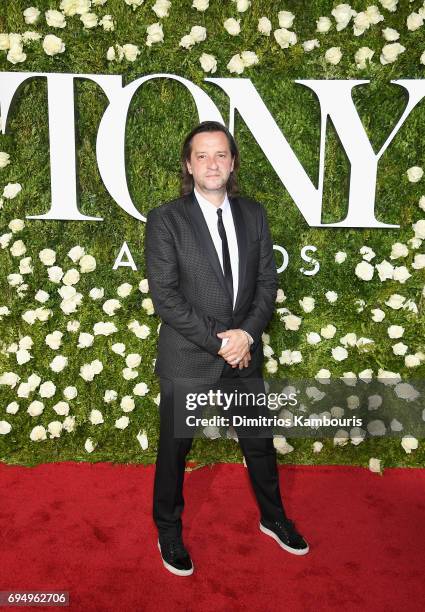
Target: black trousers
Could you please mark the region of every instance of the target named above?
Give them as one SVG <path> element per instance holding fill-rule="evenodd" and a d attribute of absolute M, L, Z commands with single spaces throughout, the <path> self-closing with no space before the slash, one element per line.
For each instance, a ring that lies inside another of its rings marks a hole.
<path fill-rule="evenodd" d="M 193 438 L 174 438 L 173 385 L 171 380 L 160 377 L 160 431 L 153 494 L 153 517 L 158 530 L 160 539 L 182 534 L 182 522 L 181 517 L 184 507 L 183 488 L 186 458 L 192 446 Z M 270 521 L 279 520 L 286 517 L 280 494 L 276 455 L 272 437 L 237 437 L 246 462 L 250 479 L 260 512 L 260 517 Z M 226 363 L 221 378 L 239 378 L 237 370 Z M 262 379 L 262 373 L 260 369 L 253 372 L 252 378 Z"/>

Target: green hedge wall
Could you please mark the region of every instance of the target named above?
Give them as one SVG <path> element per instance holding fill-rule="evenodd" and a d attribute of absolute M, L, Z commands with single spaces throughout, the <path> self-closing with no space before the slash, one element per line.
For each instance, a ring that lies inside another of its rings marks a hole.
<path fill-rule="evenodd" d="M 95 146 L 98 125 L 108 101 L 97 85 L 84 79 L 75 81 L 79 208 L 84 214 L 104 217 L 104 222 L 70 222 L 31 220 L 25 216 L 43 214 L 51 208 L 46 83 L 41 77 L 23 85 L 10 112 L 7 134 L 0 136 L 0 150 L 11 156 L 0 172 L 1 189 L 16 182 L 23 188 L 14 198 L 2 197 L 0 210 L 1 236 L 11 233 L 9 222 L 21 218 L 25 227 L 2 240 L 0 288 L 1 320 L 0 376 L 12 371 L 21 378 L 15 387 L 0 385 L 0 460 L 10 463 L 29 464 L 57 460 L 109 461 L 150 463 L 155 460 L 158 426 L 158 381 L 153 372 L 159 318 L 149 313 L 141 303 L 150 295 L 144 292 L 144 224 L 126 214 L 107 193 L 97 170 Z M 205 52 L 217 59 L 215 77 L 234 77 L 226 66 L 233 55 L 249 49 L 257 54 L 259 63 L 245 69 L 241 77 L 250 78 L 313 182 L 318 180 L 320 123 L 319 104 L 312 91 L 293 83 L 294 79 L 370 79 L 370 84 L 354 88 L 353 99 L 375 151 L 381 147 L 407 104 L 406 92 L 389 81 L 402 78 L 423 79 L 425 68 L 420 59 L 425 49 L 422 26 L 411 32 L 407 16 L 423 7 L 421 3 L 400 1 L 393 12 L 376 3 L 384 19 L 355 37 L 352 22 L 339 32 L 331 12 L 338 2 L 253 1 L 246 11 L 238 12 L 236 2 L 211 0 L 209 8 L 202 13 L 191 6 L 191 0 L 172 1 L 167 17 L 158 18 L 149 0 L 134 8 L 122 0 L 110 0 L 87 8 L 99 18 L 111 14 L 115 30 L 105 31 L 102 26 L 85 28 L 78 14 L 66 17 L 66 28 L 48 26 L 44 11 L 60 9 L 60 1 L 35 0 L 41 15 L 35 24 L 26 24 L 22 12 L 32 4 L 17 0 L 0 5 L 0 33 L 38 32 L 42 38 L 24 44 L 25 61 L 11 63 L 7 48 L 0 52 L 0 71 L 20 71 L 122 74 L 125 85 L 144 74 L 161 72 L 182 75 L 205 89 L 228 121 L 228 98 L 215 86 L 207 82 L 198 58 Z M 383 222 L 400 224 L 401 228 L 376 230 L 309 227 L 240 117 L 236 116 L 235 135 L 241 150 L 240 192 L 265 204 L 275 244 L 288 249 L 289 265 L 279 278 L 285 299 L 275 305 L 303 318 L 298 331 L 287 330 L 277 310 L 267 330 L 278 367 L 272 377 L 312 378 L 324 367 L 335 377 L 372 368 L 375 377 L 379 368 L 399 373 L 405 379 L 424 378 L 425 362 L 412 369 L 391 348 L 398 341 L 406 343 L 409 355 L 424 352 L 424 270 L 411 268 L 416 254 L 423 252 L 420 237 L 412 247 L 413 225 L 425 217 L 420 204 L 425 179 L 409 182 L 407 169 L 424 164 L 424 103 L 417 105 L 379 163 L 375 216 Z M 198 120 L 192 98 L 182 85 L 166 79 L 149 82 L 137 91 L 130 106 L 126 136 L 126 166 L 129 190 L 135 205 L 142 213 L 179 195 L 179 155 L 182 138 Z M 320 453 L 313 453 L 313 439 L 289 440 L 295 450 L 278 456 L 281 462 L 367 465 L 371 456 L 381 460 L 381 467 L 424 464 L 424 440 L 409 454 L 397 439 L 383 438 L 339 446 L 326 439 Z M 328 123 L 323 223 L 341 220 L 346 212 L 350 166 L 332 124 Z M 83 298 L 73 314 L 61 310 L 60 283 L 51 282 L 38 253 L 46 248 L 56 251 L 55 264 L 65 271 L 80 267 L 67 254 L 77 244 L 96 259 L 96 270 L 82 274 L 75 287 Z M 406 266 L 411 275 L 405 283 L 394 280 L 360 280 L 355 273 L 364 244 L 376 252 L 372 265 L 385 259 L 397 266 Z M 199 462 L 242 461 L 238 445 L 232 440 L 195 440 L 189 459 Z M 79 395 L 69 400 L 68 431 L 34 442 L 29 436 L 35 426 L 66 420 L 52 407 L 64 399 L 63 390 L 74 385 Z M 330 352 L 348 332 L 375 340 L 368 352 L 352 347 L 346 360 L 337 363 Z M 384 27 L 398 30 L 404 50 L 393 64 L 380 64 Z M 297 42 L 285 49 L 279 46 L 272 32 L 279 28 L 278 11 L 292 11 Z M 17 388 L 33 374 L 56 385 L 54 396 L 42 399 L 37 386 L 27 397 L 17 397 Z M 93 333 L 93 325 L 100 321 L 113 322 L 118 330 L 109 336 L 96 335 L 90 348 L 77 348 L 80 332 Z M 142 355 L 135 379 L 124 379 L 125 358 L 111 351 L 112 344 L 125 343 L 125 353 Z M 315 244 L 321 270 L 314 276 L 302 275 L 301 247 Z M 107 50 L 114 45 L 135 44 L 140 52 L 134 60 L 108 61 Z M 207 38 L 187 50 L 178 45 L 194 24 L 206 27 Z M 338 328 L 334 338 L 311 346 L 305 336 L 330 324 Z M 41 44 L 48 33 L 62 38 L 66 50 L 53 56 L 46 55 Z M 138 268 L 111 268 L 125 240 Z M 384 302 L 395 292 L 416 303 L 417 311 L 389 308 Z M 12 346 L 29 335 L 31 360 L 19 366 Z M 80 376 L 81 365 L 99 360 L 104 368 L 90 383 Z M 146 46 L 146 27 L 161 22 L 165 40 Z M 26 322 L 21 315 L 40 306 L 52 310 L 46 321 Z M 364 69 L 357 67 L 353 56 L 360 47 L 369 47 L 375 53 Z M 290 366 L 279 363 L 279 356 L 284 349 L 300 350 L 303 360 Z M 31 256 L 32 271 L 22 275 L 21 286 L 11 286 L 9 274 L 17 274 Z M 240 19 L 241 33 L 233 37 L 222 27 L 225 18 Z M 389 258 L 394 242 L 408 245 L 408 256 L 393 261 Z M 61 347 L 51 350 L 44 338 L 56 330 L 63 332 Z M 335 66 L 325 60 L 326 49 L 340 47 L 343 59 Z M 49 364 L 58 353 L 69 360 L 61 373 L 52 371 Z M 119 299 L 121 306 L 112 317 L 101 309 L 107 299 Z M 148 338 L 140 339 L 128 325 L 135 321 L 150 328 Z M 258 19 L 268 16 L 273 30 L 268 37 L 257 31 Z M 327 33 L 316 32 L 316 20 L 327 15 L 333 24 Z M 405 330 L 401 340 L 388 338 L 388 325 L 401 325 Z M 315 298 L 315 310 L 306 314 L 299 302 L 305 295 Z M 40 416 L 30 416 L 26 409 L 33 400 L 44 402 Z M 124 413 L 120 402 L 124 396 L 133 396 L 135 409 Z M 380 324 L 371 320 L 371 309 L 382 308 L 387 315 Z M 301 42 L 316 38 L 321 46 L 305 53 Z M 118 296 L 117 287 L 128 282 L 133 288 L 127 297 Z M 104 297 L 94 301 L 88 294 L 93 287 L 104 288 Z M 149 387 L 146 396 L 135 395 L 133 388 L 142 381 Z M 93 409 L 102 412 L 104 423 L 94 424 L 89 420 Z M 15 256 L 11 245 L 22 239 L 27 251 Z M 50 294 L 45 305 L 34 299 L 40 289 Z M 105 390 L 116 390 L 117 400 L 104 403 Z M 145 431 L 149 446 L 143 449 L 136 434 Z M 334 262 L 337 251 L 348 253 L 344 264 Z M 330 303 L 324 294 L 331 290 L 338 294 L 337 302 Z M 115 420 L 128 416 L 128 426 L 119 430 Z M 366 2 L 352 2 L 357 13 L 368 8 Z M 78 331 L 68 331 L 67 324 L 76 320 L 80 325 Z M 88 438 L 96 445 L 91 453 L 85 445 Z M 365 300 L 361 313 L 355 300 Z"/>

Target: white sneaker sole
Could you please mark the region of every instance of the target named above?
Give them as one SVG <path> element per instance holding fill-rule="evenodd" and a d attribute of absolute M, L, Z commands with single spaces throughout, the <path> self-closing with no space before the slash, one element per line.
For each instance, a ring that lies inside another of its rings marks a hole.
<path fill-rule="evenodd" d="M 259 525 L 260 527 L 260 531 L 271 537 L 278 543 L 280 547 L 289 552 L 296 555 L 304 555 L 309 552 L 309 548 L 308 544 L 307 547 L 302 549 L 295 549 L 290 547 L 282 542 L 276 534 L 271 530 L 263 526 L 260 521 Z"/>
<path fill-rule="evenodd" d="M 192 564 L 192 568 L 187 570 L 180 570 L 167 563 L 162 557 L 161 547 L 160 546 L 159 539 L 158 541 L 158 548 L 161 554 L 161 558 L 162 558 L 164 567 L 169 571 L 174 574 L 180 576 L 187 576 L 193 574 L 194 568 L 193 561 Z"/>

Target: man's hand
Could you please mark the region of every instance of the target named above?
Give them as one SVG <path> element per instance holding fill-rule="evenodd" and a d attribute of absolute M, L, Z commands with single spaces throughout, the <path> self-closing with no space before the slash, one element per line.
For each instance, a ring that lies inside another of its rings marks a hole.
<path fill-rule="evenodd" d="M 249 352 L 249 343 L 247 335 L 242 329 L 232 329 L 220 332 L 216 335 L 221 339 L 228 338 L 228 341 L 225 346 L 218 351 L 218 355 L 222 356 L 232 367 L 237 367 Z"/>

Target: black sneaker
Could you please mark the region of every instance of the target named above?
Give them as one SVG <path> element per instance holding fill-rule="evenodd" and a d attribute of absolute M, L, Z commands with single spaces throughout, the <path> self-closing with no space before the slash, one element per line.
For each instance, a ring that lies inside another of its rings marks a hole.
<path fill-rule="evenodd" d="M 309 552 L 309 547 L 303 537 L 298 533 L 292 520 L 288 519 L 273 522 L 265 521 L 261 518 L 260 523 L 260 530 L 274 539 L 285 550 L 296 555 L 303 555 Z"/>
<path fill-rule="evenodd" d="M 161 543 L 158 539 L 158 547 L 160 551 L 164 567 L 172 573 L 176 575 L 183 576 L 191 575 L 194 570 L 194 566 L 181 538 L 176 537 L 176 538 L 165 540 Z"/>

